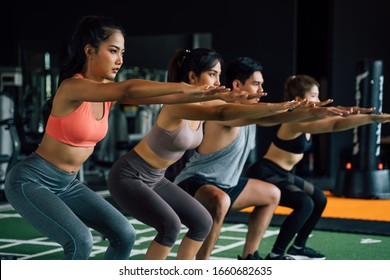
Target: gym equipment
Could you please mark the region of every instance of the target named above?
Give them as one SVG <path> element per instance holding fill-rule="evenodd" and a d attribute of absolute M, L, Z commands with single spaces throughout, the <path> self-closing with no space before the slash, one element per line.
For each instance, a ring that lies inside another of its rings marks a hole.
<path fill-rule="evenodd" d="M 347 156 L 347 162 L 342 162 L 342 166 L 338 173 L 334 192 L 336 196 L 340 196 L 354 198 L 390 198 L 390 170 L 384 168 L 381 158 L 381 124 L 375 124 L 365 125 L 354 129 L 353 134 L 353 142 L 352 153 Z M 365 107 L 377 107 L 377 113 L 382 113 L 383 93 L 383 62 L 380 60 L 363 60 L 358 63 L 358 69 L 356 77 L 356 93 L 355 91 L 356 106 Z"/>
<path fill-rule="evenodd" d="M 14 104 L 13 100 L 12 95 L 7 92 L 0 92 L 0 201 L 6 200 L 4 193 L 4 188 L 5 176 L 11 169 L 20 159 L 20 149 L 21 147 L 18 132 L 15 125 L 14 114 Z"/>

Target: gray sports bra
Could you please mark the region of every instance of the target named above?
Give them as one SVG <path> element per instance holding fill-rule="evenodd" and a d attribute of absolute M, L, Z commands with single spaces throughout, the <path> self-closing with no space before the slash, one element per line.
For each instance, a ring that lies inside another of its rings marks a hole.
<path fill-rule="evenodd" d="M 203 138 L 203 120 L 200 124 L 199 127 L 196 131 L 192 130 L 189 125 L 187 120 L 184 120 L 181 126 L 176 129 L 172 131 L 168 131 L 159 127 L 156 122 L 150 131 L 146 136 L 146 141 L 151 149 L 158 155 L 163 158 L 167 160 L 172 161 L 180 159 L 187 149 L 188 150 L 193 149 L 199 146 Z"/>

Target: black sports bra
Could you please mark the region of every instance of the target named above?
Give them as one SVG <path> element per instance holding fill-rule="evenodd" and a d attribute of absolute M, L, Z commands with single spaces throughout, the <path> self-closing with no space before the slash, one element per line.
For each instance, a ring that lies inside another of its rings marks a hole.
<path fill-rule="evenodd" d="M 307 140 L 305 132 L 304 134 L 303 132 L 300 136 L 294 139 L 288 140 L 283 140 L 277 137 L 277 134 L 273 140 L 273 144 L 279 148 L 286 151 L 296 154 L 300 154 L 304 153 L 310 149 L 312 145 L 312 139 L 311 135 L 309 140 Z"/>

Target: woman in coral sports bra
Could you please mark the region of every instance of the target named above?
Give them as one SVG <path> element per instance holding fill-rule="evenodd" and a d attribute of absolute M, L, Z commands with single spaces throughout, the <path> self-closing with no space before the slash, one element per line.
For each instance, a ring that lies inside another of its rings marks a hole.
<path fill-rule="evenodd" d="M 166 259 L 176 241 L 181 229 L 181 223 L 189 229 L 179 246 L 176 259 L 194 259 L 197 252 L 210 231 L 212 220 L 208 211 L 194 198 L 164 176 L 167 168 L 173 164 L 182 157 L 186 150 L 194 149 L 201 143 L 203 136 L 203 120 L 229 120 L 239 118 L 258 118 L 283 112 L 293 107 L 299 106 L 302 102 L 295 102 L 243 104 L 228 104 L 224 102 L 216 104 L 206 101 L 197 103 L 164 105 L 161 110 L 155 123 L 150 132 L 129 152 L 117 160 L 111 168 L 108 180 L 109 190 L 112 196 L 116 201 L 126 212 L 142 222 L 156 229 L 157 235 L 151 243 L 146 253 L 145 259 Z M 190 50 L 179 50 L 173 58 L 169 67 L 168 76 L 168 81 L 183 82 L 195 85 L 207 84 L 211 86 L 219 86 L 220 80 L 222 58 L 213 50 L 201 48 Z M 258 98 L 262 94 L 255 94 L 253 98 Z"/>
<path fill-rule="evenodd" d="M 93 241 L 89 226 L 104 235 L 110 243 L 104 255 L 104 259 L 128 259 L 135 240 L 135 231 L 124 215 L 109 203 L 80 182 L 76 177 L 82 165 L 93 152 L 96 144 L 106 135 L 108 127 L 107 119 L 111 108 L 115 102 L 139 104 L 144 103 L 163 103 L 190 102 L 195 100 L 230 96 L 229 89 L 222 87 L 211 87 L 207 85 L 192 85 L 185 83 L 172 83 L 158 82 L 139 79 L 132 79 L 121 82 L 112 82 L 122 65 L 125 41 L 123 29 L 109 18 L 89 15 L 81 20 L 73 36 L 70 48 L 70 57 L 61 70 L 58 89 L 53 99 L 51 111 L 44 136 L 38 149 L 23 161 L 18 163 L 6 177 L 5 191 L 7 199 L 19 214 L 44 235 L 60 244 L 64 251 L 63 259 L 88 259 L 92 249 Z"/>

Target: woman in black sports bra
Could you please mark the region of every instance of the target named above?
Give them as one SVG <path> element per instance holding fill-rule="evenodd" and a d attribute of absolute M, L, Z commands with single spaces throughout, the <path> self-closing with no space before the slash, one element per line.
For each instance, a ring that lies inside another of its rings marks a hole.
<path fill-rule="evenodd" d="M 349 116 L 333 116 L 319 120 L 282 123 L 264 157 L 251 166 L 249 170 L 249 177 L 256 178 L 272 183 L 279 187 L 281 191 L 281 197 L 279 205 L 294 209 L 283 222 L 272 250 L 266 259 L 326 259 L 325 255 L 305 246 L 306 242 L 326 207 L 327 199 L 322 190 L 311 183 L 295 175 L 291 171 L 302 159 L 306 151 L 310 148 L 312 140 L 311 134 L 327 133 L 346 130 L 363 125 L 379 122 L 389 122 L 390 114 L 358 114 L 372 112 L 375 108 L 364 109 L 351 106 Z M 319 102 L 319 83 L 310 76 L 303 75 L 289 76 L 285 84 L 285 100 L 299 100 L 306 99 L 313 102 Z M 293 245 L 285 252 L 289 243 L 294 240 Z"/>

